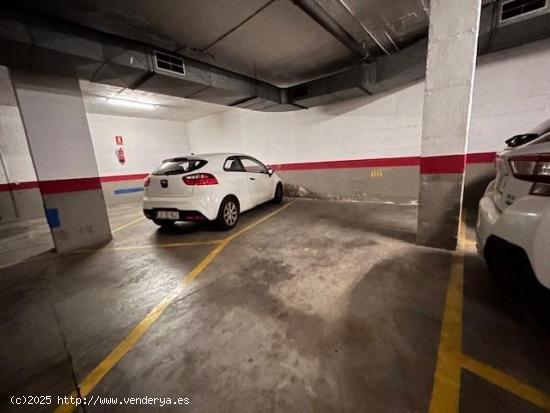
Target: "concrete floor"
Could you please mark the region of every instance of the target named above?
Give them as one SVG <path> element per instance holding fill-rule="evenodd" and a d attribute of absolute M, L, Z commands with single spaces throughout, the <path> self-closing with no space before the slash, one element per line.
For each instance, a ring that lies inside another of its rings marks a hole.
<path fill-rule="evenodd" d="M 54 246 L 50 231 L 45 218 L 37 219 L 22 221 L 14 221 L 0 224 L 0 268 L 12 265 L 51 250 Z"/>
<path fill-rule="evenodd" d="M 452 256 L 450 252 L 415 246 L 416 207 L 406 206 L 300 200 L 233 240 L 188 286 L 92 391 L 92 395 L 107 397 L 190 397 L 191 406 L 89 406 L 78 411 L 95 412 L 126 411 L 267 412 L 428 412 Z M 276 210 L 278 206 L 266 205 L 243 215 L 237 229 L 225 234 L 207 226 L 186 224 L 172 230 L 161 230 L 145 219 L 114 233 L 114 242 L 98 250 L 60 255 L 48 252 L 0 269 L 1 352 L 2 357 L 0 411 L 52 411 L 54 406 L 16 407 L 9 403 L 10 395 L 67 395 L 92 371 L 165 296 L 216 246 L 173 244 L 219 240 Z M 470 252 L 465 257 L 463 331 L 463 353 L 549 394 L 550 390 L 550 334 L 523 306 L 493 283 L 479 258 Z M 536 412 L 545 410 L 464 369 L 460 397 L 461 412 Z M 123 205 L 110 209 L 112 229 L 140 217 L 139 205 Z M 25 243 L 11 249 L 25 249 Z"/>

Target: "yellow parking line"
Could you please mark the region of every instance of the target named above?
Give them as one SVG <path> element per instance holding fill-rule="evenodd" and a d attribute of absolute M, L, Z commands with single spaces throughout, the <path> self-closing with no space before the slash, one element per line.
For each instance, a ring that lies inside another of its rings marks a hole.
<path fill-rule="evenodd" d="M 463 255 L 466 237 L 465 212 L 463 212 L 459 228 L 458 241 L 458 248 L 453 254 L 447 291 L 438 352 L 431 398 L 429 409 L 429 413 L 457 413 L 459 406 L 459 397 L 461 370 L 462 338 L 463 285 L 464 260 Z"/>
<path fill-rule="evenodd" d="M 465 252 L 472 252 L 477 250 L 477 242 L 474 240 L 467 239 L 465 242 Z"/>
<path fill-rule="evenodd" d="M 276 210 L 268 214 L 262 218 L 252 223 L 240 230 L 224 239 L 224 241 L 226 240 L 230 241 L 234 239 L 258 225 L 262 223 L 281 211 L 285 209 L 297 201 L 293 200 L 284 205 L 280 207 Z"/>
<path fill-rule="evenodd" d="M 193 268 L 177 286 L 138 323 L 124 339 L 109 353 L 105 359 L 98 364 L 83 380 L 79 385 L 80 396 L 86 397 L 109 372 L 133 347 L 185 288 L 190 283 L 215 259 L 232 240 L 277 214 L 291 205 L 295 200 L 280 207 L 276 210 L 222 240 L 206 257 L 201 260 L 197 266 Z M 54 413 L 66 413 L 73 412 L 76 407 L 74 404 L 64 404 L 55 409 Z M 77 397 L 76 392 L 72 392 L 70 396 Z"/>
<path fill-rule="evenodd" d="M 203 241 L 194 241 L 174 243 L 156 244 L 136 245 L 122 246 L 108 247 L 104 246 L 96 248 L 79 249 L 77 250 L 68 252 L 72 254 L 82 253 L 86 253 L 101 250 L 101 251 L 122 250 L 146 249 L 153 248 L 172 248 L 192 246 L 211 245 L 215 245 L 220 243 L 224 240 L 205 240 Z"/>
<path fill-rule="evenodd" d="M 220 240 L 216 239 L 214 240 L 192 241 L 186 242 L 182 242 L 159 244 L 158 247 L 165 248 L 170 248 L 186 246 L 205 245 L 212 245 L 221 243 L 224 240 Z M 116 247 L 119 248 L 125 248 L 123 247 Z M 154 244 L 153 247 L 155 247 Z"/>
<path fill-rule="evenodd" d="M 145 218 L 146 217 L 142 216 L 138 218 L 123 225 L 122 225 L 111 231 L 113 234 L 122 230 L 132 225 L 145 219 Z"/>
<path fill-rule="evenodd" d="M 429 411 L 431 413 L 459 413 L 459 402 L 461 369 L 463 368 L 529 402 L 550 412 L 550 396 L 539 390 L 503 372 L 463 354 L 462 349 L 463 280 L 464 274 L 464 254 L 466 250 L 475 246 L 475 241 L 466 239 L 466 225 L 462 218 L 459 231 L 459 245 L 453 256 L 448 286 L 435 374 Z M 464 211 L 462 217 L 466 216 Z"/>
<path fill-rule="evenodd" d="M 104 248 L 107 250 L 131 250 L 136 249 L 159 248 L 172 248 L 192 246 L 211 245 L 219 244 L 223 240 L 210 240 L 206 241 L 194 241 L 174 243 L 158 244 L 157 245 L 153 244 L 145 245 L 125 246 L 121 246 L 109 248 Z"/>
<path fill-rule="evenodd" d="M 550 396 L 539 390 L 501 371 L 463 354 L 462 359 L 462 367 L 467 370 L 521 398 L 526 400 L 546 411 L 550 411 Z"/>

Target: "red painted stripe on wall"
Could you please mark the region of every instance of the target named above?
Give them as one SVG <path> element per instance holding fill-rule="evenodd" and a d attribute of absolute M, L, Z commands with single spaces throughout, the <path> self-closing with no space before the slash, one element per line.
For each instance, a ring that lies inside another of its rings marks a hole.
<path fill-rule="evenodd" d="M 122 181 L 135 180 L 139 180 L 143 179 L 150 174 L 146 173 L 142 173 L 142 174 L 120 175 L 106 176 L 100 177 L 101 182 L 115 182 Z"/>
<path fill-rule="evenodd" d="M 491 163 L 495 162 L 496 158 L 496 152 L 487 152 L 483 153 L 468 153 L 466 156 L 466 163 L 468 164 L 483 163 Z"/>
<path fill-rule="evenodd" d="M 101 189 L 101 182 L 114 182 L 136 180 L 143 180 L 148 174 L 144 173 L 142 174 L 121 175 L 98 177 L 100 178 L 87 178 L 69 179 L 42 181 L 40 182 L 34 181 L 30 181 L 15 183 L 0 184 L 0 192 L 33 189 L 41 188 L 42 193 L 52 194 L 51 193 L 73 192 L 77 191 Z"/>
<path fill-rule="evenodd" d="M 270 164 L 273 169 L 282 171 L 328 169 L 351 168 L 393 167 L 400 166 L 419 166 L 423 163 L 426 171 L 434 170 L 426 173 L 460 173 L 464 155 L 445 155 L 438 157 L 432 157 L 422 158 L 418 156 L 410 157 L 380 158 L 334 161 L 323 161 L 296 163 L 280 164 Z M 466 163 L 470 164 L 477 163 L 489 163 L 494 162 L 496 155 L 495 151 L 485 153 L 472 153 L 467 155 L 466 159 Z"/>
<path fill-rule="evenodd" d="M 426 157 L 421 158 L 420 165 L 420 174 L 434 174 L 457 173 L 463 173 L 466 164 L 493 163 L 496 158 L 496 152 L 490 152 L 488 153 L 472 153 L 464 155 L 460 154 L 454 155 L 449 155 Z"/>
<path fill-rule="evenodd" d="M 271 164 L 272 169 L 284 171 L 356 168 L 391 167 L 408 166 L 420 166 L 422 173 L 461 173 L 460 167 L 462 155 L 446 155 L 438 157 L 421 158 L 417 156 L 409 157 L 380 158 L 349 160 L 308 162 L 280 164 Z M 41 188 L 42 193 L 48 194 L 89 190 L 101 189 L 101 183 L 140 180 L 146 177 L 149 173 L 114 175 L 91 178 L 68 179 L 45 181 L 39 183 L 34 181 L 0 184 L 0 192 Z M 487 163 L 494 162 L 496 155 L 494 151 L 484 153 L 471 153 L 466 155 L 466 164 Z"/>
<path fill-rule="evenodd" d="M 422 157 L 420 161 L 420 174 L 442 174 L 463 173 L 465 166 L 465 155 L 461 154 L 449 155 L 438 156 Z"/>
<path fill-rule="evenodd" d="M 414 157 L 379 158 L 367 159 L 331 161 L 324 161 L 282 164 L 272 164 L 271 167 L 276 170 L 302 170 L 325 169 L 359 168 L 378 167 L 412 166 L 417 166 L 420 158 L 416 156 Z"/>
<path fill-rule="evenodd" d="M 38 186 L 42 194 L 53 194 L 91 190 L 97 190 L 101 189 L 101 182 L 99 177 L 92 177 L 88 178 L 65 179 L 61 180 L 38 181 Z"/>
<path fill-rule="evenodd" d="M 9 191 L 22 190 L 33 189 L 38 188 L 38 182 L 34 181 L 25 181 L 27 182 L 10 183 L 0 184 L 0 192 L 5 192 Z"/>

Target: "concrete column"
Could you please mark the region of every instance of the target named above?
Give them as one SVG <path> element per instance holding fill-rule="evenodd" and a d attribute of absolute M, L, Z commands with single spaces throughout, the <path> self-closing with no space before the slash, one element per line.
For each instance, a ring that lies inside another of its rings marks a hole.
<path fill-rule="evenodd" d="M 41 196 L 36 181 L 37 181 L 28 146 L 17 102 L 7 67 L 0 66 L 0 223 L 15 220 L 23 220 L 43 218 L 44 214 Z"/>
<path fill-rule="evenodd" d="M 440 248 L 452 249 L 456 247 L 464 184 L 465 157 L 469 127 L 475 66 L 476 62 L 481 0 L 431 0 L 430 7 L 429 38 L 423 113 L 423 124 L 421 149 L 417 243 Z"/>
<path fill-rule="evenodd" d="M 11 71 L 11 76 L 17 99 L 46 214 L 56 249 L 59 253 L 101 244 L 111 240 L 111 233 L 94 152 L 78 79 L 40 75 L 33 73 Z"/>

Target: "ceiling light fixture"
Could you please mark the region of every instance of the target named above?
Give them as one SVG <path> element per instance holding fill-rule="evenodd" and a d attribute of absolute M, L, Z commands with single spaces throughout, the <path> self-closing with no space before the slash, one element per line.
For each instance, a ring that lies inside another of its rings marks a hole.
<path fill-rule="evenodd" d="M 157 107 L 153 104 L 145 103 L 141 102 L 131 101 L 124 100 L 111 98 L 107 98 L 107 103 L 120 106 L 124 106 L 138 109 L 151 110 L 155 109 Z"/>

